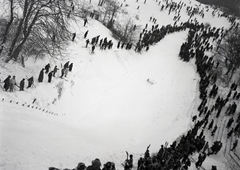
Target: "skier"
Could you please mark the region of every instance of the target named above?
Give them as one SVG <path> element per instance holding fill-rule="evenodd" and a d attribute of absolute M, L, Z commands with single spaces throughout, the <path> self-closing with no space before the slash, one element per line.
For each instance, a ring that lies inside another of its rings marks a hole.
<path fill-rule="evenodd" d="M 4 87 L 5 91 L 9 91 L 8 90 L 10 86 L 10 82 L 11 76 L 9 75 L 4 81 Z"/>
<path fill-rule="evenodd" d="M 25 81 L 24 77 L 20 82 L 20 91 L 24 91 Z"/>
<path fill-rule="evenodd" d="M 41 69 L 43 70 L 41 70 L 38 78 L 38 82 L 43 82 L 44 74 L 44 68 Z"/>

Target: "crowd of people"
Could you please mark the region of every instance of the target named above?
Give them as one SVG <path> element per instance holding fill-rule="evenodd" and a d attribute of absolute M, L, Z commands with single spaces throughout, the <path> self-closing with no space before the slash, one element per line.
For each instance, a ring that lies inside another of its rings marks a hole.
<path fill-rule="evenodd" d="M 28 77 L 22 79 L 18 84 L 16 80 L 16 76 L 14 75 L 12 76 L 10 75 L 6 77 L 2 83 L 4 83 L 3 88 L 4 91 L 8 92 L 13 92 L 17 89 L 14 87 L 18 87 L 20 91 L 24 91 L 24 90 L 32 87 L 36 87 L 34 83 L 34 78 L 32 75 L 29 79 Z M 44 79 L 44 78 L 46 74 L 48 78 L 46 82 L 51 83 L 53 77 L 57 78 L 56 75 L 56 74 L 59 69 L 56 64 L 52 70 L 51 71 L 51 66 L 49 62 L 44 68 L 42 68 L 37 79 L 38 83 L 42 83 Z M 58 77 L 61 78 L 67 77 L 69 71 L 71 72 L 73 68 L 73 63 L 69 63 L 71 62 L 69 61 L 64 64 L 62 69 L 61 70 L 61 76 Z M 28 82 L 27 86 L 25 86 L 25 80 L 29 81 Z"/>
<path fill-rule="evenodd" d="M 140 53 L 144 47 L 148 51 L 149 47 L 160 41 L 168 34 L 188 29 L 189 30 L 186 42 L 181 45 L 179 56 L 183 61 L 187 62 L 194 57 L 197 70 L 196 70 L 200 77 L 199 86 L 199 97 L 201 101 L 198 106 L 192 120 L 193 124 L 192 128 L 179 138 L 169 145 L 168 144 L 162 145 L 157 153 L 150 155 L 149 150 L 150 144 L 147 148 L 143 157 L 138 158 L 137 170 L 187 170 L 193 162 L 197 168 L 201 167 L 206 158 L 219 152 L 223 146 L 223 141 L 219 138 L 215 137 L 217 132 L 220 133 L 220 126 L 225 126 L 223 132 L 225 132 L 227 138 L 231 138 L 235 139 L 230 148 L 230 152 L 234 152 L 238 144 L 238 140 L 240 133 L 240 118 L 239 107 L 240 91 L 236 82 L 232 83 L 227 94 L 220 93 L 220 87 L 218 84 L 217 75 L 211 70 L 218 67 L 219 63 L 215 61 L 213 57 L 207 55 L 207 52 L 217 50 L 219 45 L 228 31 L 234 29 L 239 26 L 234 17 L 225 16 L 232 24 L 229 30 L 207 26 L 193 19 L 193 15 L 199 15 L 204 19 L 204 10 L 199 7 L 186 7 L 189 18 L 188 22 L 177 24 L 181 17 L 180 12 L 186 4 L 183 2 L 176 3 L 168 0 L 164 0 L 158 3 L 160 10 L 168 10 L 170 14 L 175 13 L 174 19 L 175 24 L 159 27 L 155 18 L 151 17 L 150 20 L 154 24 L 148 30 L 148 23 L 139 36 L 138 42 L 134 45 L 132 42 L 118 42 L 117 48 L 125 48 L 128 50 L 135 46 L 135 51 Z M 89 43 L 92 45 L 91 52 L 94 53 L 95 47 L 99 46 L 101 50 L 111 49 L 113 45 L 112 40 L 108 40 L 107 37 L 100 39 L 100 34 L 90 40 L 86 39 L 86 48 Z M 59 70 L 56 65 L 51 71 L 48 63 L 40 72 L 38 79 L 39 83 L 43 82 L 45 73 L 49 76 L 47 82 L 51 83 L 52 77 L 55 77 L 56 73 Z M 102 165 L 100 159 L 96 158 L 91 165 L 87 166 L 81 162 L 73 170 L 101 170 Z M 14 92 L 14 86 L 17 85 L 15 76 L 8 76 L 4 81 L 4 90 Z M 67 77 L 68 71 L 72 71 L 73 64 L 68 61 L 62 68 L 60 78 Z M 123 168 L 129 170 L 133 168 L 133 156 L 127 154 L 127 158 L 124 163 Z M 106 162 L 103 166 L 102 170 L 116 170 L 114 162 Z M 34 77 L 27 78 L 29 88 L 34 85 Z M 19 85 L 20 90 L 24 90 L 24 82 L 25 78 L 23 78 Z M 228 120 L 225 125 L 219 124 L 219 120 L 224 118 Z M 216 9 L 212 13 L 213 16 L 220 16 Z M 192 155 L 198 155 L 197 161 L 192 160 Z M 217 170 L 217 165 L 212 165 L 212 170 Z M 84 35 L 85 40 L 89 34 L 87 30 Z M 50 167 L 49 170 L 59 170 L 58 168 Z M 73 42 L 77 34 L 73 34 L 72 40 Z M 84 26 L 88 23 L 85 19 Z M 65 170 L 71 170 L 66 168 Z"/>

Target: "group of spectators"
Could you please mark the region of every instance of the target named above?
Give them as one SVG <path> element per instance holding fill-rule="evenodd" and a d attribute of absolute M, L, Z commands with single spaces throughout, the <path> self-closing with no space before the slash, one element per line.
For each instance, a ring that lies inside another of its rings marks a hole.
<path fill-rule="evenodd" d="M 16 80 L 16 76 L 15 75 L 13 76 L 10 75 L 6 77 L 2 83 L 4 83 L 3 88 L 3 90 L 7 92 L 8 91 L 13 92 L 17 89 L 14 87 L 18 87 L 20 91 L 24 91 L 25 88 L 27 89 L 32 87 L 34 86 L 36 87 L 34 83 L 34 78 L 32 75 L 29 79 L 28 77 L 24 78 L 20 81 L 19 86 Z M 52 77 L 57 77 L 56 74 L 59 69 L 58 68 L 55 64 L 55 66 L 51 71 L 51 66 L 49 62 L 44 68 L 42 68 L 40 72 L 37 81 L 38 79 L 38 83 L 42 83 L 44 79 L 44 77 L 46 74 L 48 78 L 46 82 L 51 83 L 52 79 Z M 67 77 L 69 71 L 71 72 L 73 68 L 73 63 L 69 63 L 71 62 L 69 61 L 64 64 L 62 69 L 61 70 L 61 75 L 58 77 L 61 78 Z M 26 79 L 28 82 L 28 84 L 26 88 L 25 86 L 25 81 Z"/>

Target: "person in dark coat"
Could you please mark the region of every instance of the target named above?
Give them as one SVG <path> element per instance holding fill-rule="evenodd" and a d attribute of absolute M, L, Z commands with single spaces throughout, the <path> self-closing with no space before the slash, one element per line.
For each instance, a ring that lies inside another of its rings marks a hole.
<path fill-rule="evenodd" d="M 48 63 L 45 67 L 45 73 L 47 74 L 48 73 L 50 68 L 50 64 Z"/>
<path fill-rule="evenodd" d="M 64 64 L 64 68 L 68 68 L 69 66 L 69 62 L 71 61 L 69 61 Z"/>
<path fill-rule="evenodd" d="M 41 69 L 43 70 L 41 70 L 38 78 L 38 82 L 43 82 L 44 74 L 44 68 Z"/>
<path fill-rule="evenodd" d="M 4 81 L 4 87 L 5 91 L 9 91 L 8 90 L 10 86 L 10 82 L 11 76 L 9 75 Z"/>
<path fill-rule="evenodd" d="M 238 141 L 237 138 L 233 144 L 232 149 L 231 147 L 231 151 L 234 151 L 238 144 Z"/>
<path fill-rule="evenodd" d="M 73 67 L 73 63 L 72 62 L 69 66 L 69 71 L 71 72 Z"/>
<path fill-rule="evenodd" d="M 233 117 L 231 117 L 228 122 L 226 128 L 229 128 L 232 124 L 234 120 Z"/>
<path fill-rule="evenodd" d="M 100 166 L 101 168 L 101 162 L 97 157 L 96 159 L 92 161 L 92 165 L 89 166 L 88 165 L 87 170 L 101 170 Z"/>
<path fill-rule="evenodd" d="M 76 33 L 73 33 L 72 36 L 72 41 L 74 42 L 76 35 Z"/>
<path fill-rule="evenodd" d="M 61 77 L 62 79 L 65 73 L 65 70 L 68 68 L 62 68 L 61 73 L 60 79 Z"/>
<path fill-rule="evenodd" d="M 28 81 L 28 87 L 26 88 L 29 88 L 33 85 L 34 81 L 34 80 L 33 76 L 29 78 Z"/>
<path fill-rule="evenodd" d="M 56 65 L 53 70 L 53 77 L 55 77 L 55 75 L 58 69 Z"/>
<path fill-rule="evenodd" d="M 84 27 L 85 27 L 88 21 L 86 17 L 84 20 Z"/>
<path fill-rule="evenodd" d="M 95 45 L 92 45 L 92 49 L 91 53 L 94 53 L 95 47 Z"/>
<path fill-rule="evenodd" d="M 51 83 L 53 72 L 52 70 L 48 75 L 48 82 Z"/>
<path fill-rule="evenodd" d="M 25 81 L 24 77 L 20 82 L 20 91 L 24 91 Z"/>
<path fill-rule="evenodd" d="M 84 39 L 87 37 L 89 30 L 87 30 L 84 35 Z"/>
<path fill-rule="evenodd" d="M 200 153 L 198 157 L 198 160 L 195 165 L 196 165 L 196 168 L 200 167 L 205 159 L 206 159 L 206 154 L 204 153 Z"/>

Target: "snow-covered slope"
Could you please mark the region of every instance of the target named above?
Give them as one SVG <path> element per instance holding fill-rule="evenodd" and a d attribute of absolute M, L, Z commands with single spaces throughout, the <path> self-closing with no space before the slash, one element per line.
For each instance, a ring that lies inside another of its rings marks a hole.
<path fill-rule="evenodd" d="M 157 152 L 161 145 L 166 142 L 171 142 L 188 129 L 190 124 L 193 105 L 198 99 L 196 94 L 199 77 L 196 73 L 194 64 L 182 62 L 178 56 L 181 45 L 187 37 L 187 31 L 169 34 L 156 45 L 150 47 L 148 52 L 139 53 L 116 48 L 117 41 L 112 38 L 110 31 L 97 21 L 89 18 L 89 24 L 84 28 L 81 21 L 73 26 L 73 30 L 77 33 L 76 41 L 71 43 L 68 49 L 66 58 L 62 61 L 43 60 L 35 62 L 30 59 L 26 62 L 26 68 L 13 64 L 1 64 L 1 81 L 8 75 L 16 75 L 18 83 L 22 78 L 34 76 L 36 88 L 26 89 L 23 93 L 17 90 L 13 93 L 5 92 L 0 90 L 1 99 L 0 104 L 0 127 L 1 133 L 0 146 L 1 150 L 0 157 L 0 169 L 47 169 L 50 165 L 62 168 L 75 166 L 81 161 L 89 165 L 91 161 L 97 157 L 104 163 L 108 161 L 114 161 L 118 169 L 122 169 L 120 163 L 126 159 L 125 150 L 133 154 L 135 163 L 147 146 L 151 143 L 150 152 Z M 129 11 L 129 15 L 134 16 L 138 15 L 139 19 L 135 21 L 144 28 L 147 22 L 151 28 L 150 17 L 155 17 L 160 25 L 173 24 L 173 14 L 168 15 L 168 11 L 161 11 L 157 1 L 138 2 L 126 0 L 126 10 Z M 59 67 L 69 60 L 74 64 L 72 73 L 71 71 L 65 79 L 53 78 L 52 83 L 47 83 L 47 74 L 42 84 L 36 82 L 40 70 L 49 62 L 52 69 L 55 65 Z M 90 53 L 91 48 L 85 48 L 85 41 L 82 34 L 89 29 L 88 39 L 98 35 L 102 38 L 113 39 L 113 49 L 101 51 L 97 46 L 94 54 Z M 205 22 L 217 27 L 226 27 L 230 26 L 225 18 L 212 17 L 210 8 L 203 19 L 197 15 L 200 22 Z M 188 21 L 186 11 L 182 10 L 181 15 L 181 22 Z M 60 99 L 58 91 L 60 85 L 63 89 Z M 194 5 L 192 1 L 185 2 L 190 5 Z M 154 83 L 149 83 L 147 79 Z M 32 104 L 35 98 L 36 102 Z"/>

